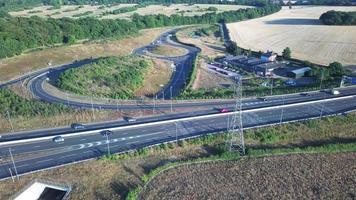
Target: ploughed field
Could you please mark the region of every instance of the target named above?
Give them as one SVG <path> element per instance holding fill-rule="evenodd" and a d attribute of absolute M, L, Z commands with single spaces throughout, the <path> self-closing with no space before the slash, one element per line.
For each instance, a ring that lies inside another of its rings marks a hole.
<path fill-rule="evenodd" d="M 318 20 L 321 14 L 329 10 L 348 11 L 356 11 L 356 7 L 351 7 L 311 6 L 296 6 L 291 9 L 284 7 L 280 12 L 260 18 L 234 23 L 228 24 L 227 26 L 230 32 L 231 39 L 237 43 L 241 47 L 257 51 L 261 50 L 263 51 L 272 50 L 280 54 L 285 47 L 290 47 L 292 51 L 292 57 L 317 63 L 327 65 L 332 62 L 337 61 L 345 65 L 356 65 L 356 26 L 330 26 L 324 25 Z"/>
<path fill-rule="evenodd" d="M 355 182 L 356 184 L 356 152 L 349 153 L 319 154 L 296 154 L 255 158 L 247 158 L 235 161 L 221 161 L 196 164 L 186 165 L 171 169 L 155 177 L 147 186 L 140 195 L 140 199 L 220 199 L 326 199 L 354 199 L 356 195 Z"/>

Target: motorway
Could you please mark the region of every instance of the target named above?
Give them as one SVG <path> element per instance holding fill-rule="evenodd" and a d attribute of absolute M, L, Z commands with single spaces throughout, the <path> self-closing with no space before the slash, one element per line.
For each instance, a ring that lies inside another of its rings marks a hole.
<path fill-rule="evenodd" d="M 205 110 L 182 113 L 173 113 L 160 116 L 140 118 L 135 123 L 129 123 L 123 120 L 90 124 L 85 125 L 85 129 L 79 130 L 72 130 L 69 126 L 65 127 L 4 134 L 0 139 L 0 179 L 9 178 L 11 173 L 15 174 L 15 167 L 11 160 L 10 149 L 14 157 L 15 164 L 18 174 L 23 174 L 35 171 L 68 164 L 98 157 L 108 153 L 108 145 L 111 153 L 118 153 L 167 142 L 223 131 L 227 129 L 228 123 L 232 118 L 232 113 L 219 113 L 218 108 L 227 108 L 232 110 L 235 102 L 231 100 L 193 101 L 178 101 L 171 105 L 168 101 L 156 104 L 152 100 L 141 102 L 141 104 L 93 104 L 74 101 L 48 94 L 42 87 L 44 81 L 55 81 L 60 73 L 70 68 L 79 67 L 95 61 L 95 59 L 87 59 L 57 68 L 36 72 L 0 85 L 0 88 L 30 77 L 29 86 L 34 95 L 40 100 L 52 103 L 62 103 L 78 108 L 96 108 L 117 110 L 128 109 L 145 109 L 155 111 L 162 109 L 167 111 L 170 107 L 177 108 L 204 107 Z M 309 92 L 309 95 L 294 94 L 265 97 L 265 99 L 247 98 L 242 100 L 243 120 L 244 129 L 313 118 L 329 115 L 342 114 L 356 109 L 356 87 L 339 88 L 341 95 L 333 95 L 327 92 L 319 91 Z M 143 55 L 159 42 L 187 49 L 189 53 L 183 56 L 173 57 L 158 57 L 175 62 L 176 68 L 171 80 L 157 95 L 158 98 L 171 99 L 170 91 L 172 87 L 172 97 L 176 96 L 183 87 L 186 79 L 199 49 L 186 45 L 178 43 L 171 36 L 176 29 L 163 34 L 150 45 L 134 50 L 132 54 Z M 99 133 L 102 129 L 108 129 L 114 131 L 113 135 L 109 136 L 108 140 Z M 55 143 L 51 140 L 58 134 L 65 138 L 64 143 Z"/>
<path fill-rule="evenodd" d="M 68 135 L 62 135 L 65 139 L 63 143 L 57 144 L 50 139 L 39 139 L 35 141 L 22 143 L 8 144 L 0 142 L 1 161 L 0 166 L 0 179 L 7 178 L 10 176 L 10 169 L 13 174 L 15 171 L 9 152 L 9 147 L 14 156 L 16 169 L 18 174 L 22 174 L 39 170 L 94 158 L 101 156 L 108 153 L 108 142 L 111 153 L 123 152 L 165 142 L 208 134 L 226 130 L 228 125 L 228 121 L 232 119 L 232 113 L 220 113 L 202 116 L 204 117 L 182 118 L 171 120 L 165 120 L 157 122 L 123 126 L 119 127 L 105 129 L 113 130 L 113 134 L 109 136 L 108 140 L 100 134 L 100 130 L 95 130 L 85 134 L 78 135 L 74 134 Z M 333 99 L 318 100 L 317 102 L 302 103 L 287 105 L 244 110 L 242 116 L 244 128 L 249 128 L 300 120 L 341 113 L 356 109 L 356 97 L 352 95 Z"/>

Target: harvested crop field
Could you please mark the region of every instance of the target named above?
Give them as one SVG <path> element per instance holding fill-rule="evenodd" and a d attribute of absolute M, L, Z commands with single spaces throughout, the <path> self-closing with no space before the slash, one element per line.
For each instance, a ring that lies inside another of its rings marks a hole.
<path fill-rule="evenodd" d="M 232 39 L 241 47 L 258 51 L 261 50 L 263 51 L 272 50 L 280 54 L 285 47 L 290 47 L 292 51 L 292 57 L 317 63 L 327 65 L 332 62 L 337 61 L 345 65 L 356 65 L 356 26 L 328 26 L 324 25 L 318 20 L 321 14 L 329 10 L 350 11 L 356 11 L 356 7 L 342 7 L 314 6 L 297 6 L 292 9 L 285 7 L 279 12 L 265 17 L 229 24 L 227 25 Z"/>
<path fill-rule="evenodd" d="M 325 154 L 297 154 L 256 158 L 248 158 L 236 161 L 227 161 L 203 163 L 183 166 L 169 170 L 153 179 L 147 186 L 145 190 L 140 194 L 140 199 L 235 199 L 345 199 L 354 199 L 356 195 L 355 182 L 356 184 L 356 152 L 349 153 Z"/>
<path fill-rule="evenodd" d="M 13 16 L 29 17 L 34 16 L 44 17 L 59 18 L 67 17 L 74 18 L 90 16 L 91 17 L 96 17 L 104 19 L 118 19 L 116 18 L 124 19 L 122 18 L 128 19 L 135 13 L 142 15 L 161 14 L 169 16 L 173 14 L 177 14 L 187 16 L 202 15 L 208 13 L 215 12 L 207 9 L 210 7 L 214 7 L 217 8 L 217 12 L 222 12 L 232 10 L 236 10 L 244 8 L 248 8 L 252 6 L 234 5 L 208 4 L 172 4 L 168 6 L 162 5 L 151 5 L 143 6 L 133 11 L 129 12 L 125 12 L 117 14 L 110 14 L 110 12 L 119 9 L 127 7 L 133 7 L 138 4 L 116 4 L 118 5 L 107 6 L 103 6 L 95 5 L 97 6 L 85 5 L 80 6 L 76 5 L 68 5 L 62 6 L 58 9 L 53 9 L 49 6 L 42 6 L 27 10 L 11 12 L 9 14 Z"/>

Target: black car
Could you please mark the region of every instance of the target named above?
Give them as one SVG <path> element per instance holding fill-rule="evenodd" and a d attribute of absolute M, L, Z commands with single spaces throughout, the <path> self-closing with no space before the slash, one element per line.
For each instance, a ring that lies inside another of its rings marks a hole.
<path fill-rule="evenodd" d="M 113 132 L 109 130 L 104 130 L 99 133 L 103 136 L 108 136 L 112 134 L 113 134 Z"/>
<path fill-rule="evenodd" d="M 73 123 L 72 125 L 71 123 L 71 128 L 76 130 L 80 129 L 84 129 L 85 128 L 84 125 L 77 123 Z"/>
<path fill-rule="evenodd" d="M 267 101 L 267 99 L 263 97 L 259 97 L 258 99 L 265 102 Z"/>
<path fill-rule="evenodd" d="M 310 96 L 310 94 L 305 92 L 301 93 L 300 94 L 300 95 L 305 96 Z"/>

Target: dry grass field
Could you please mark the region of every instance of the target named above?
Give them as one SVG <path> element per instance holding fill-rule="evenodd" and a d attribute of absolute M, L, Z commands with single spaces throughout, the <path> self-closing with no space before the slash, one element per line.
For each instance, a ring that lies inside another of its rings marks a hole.
<path fill-rule="evenodd" d="M 187 165 L 171 169 L 156 177 L 151 181 L 141 195 L 139 199 L 151 200 L 158 199 L 169 199 L 173 200 L 188 199 L 287 199 L 354 199 L 356 195 L 355 183 L 356 181 L 356 152 L 349 153 L 325 154 L 300 154 L 254 158 L 247 158 L 236 161 L 215 162 Z"/>
<path fill-rule="evenodd" d="M 189 51 L 183 48 L 180 48 L 164 44 L 162 44 L 154 47 L 150 52 L 157 55 L 173 57 L 176 56 L 182 56 L 188 53 L 189 53 Z"/>
<path fill-rule="evenodd" d="M 134 49 L 148 44 L 158 37 L 162 33 L 170 29 L 167 27 L 165 28 L 147 29 L 141 31 L 139 36 L 120 40 L 87 43 L 49 48 L 42 50 L 34 51 L 10 58 L 0 60 L 0 82 L 6 81 L 13 78 L 32 71 L 48 67 L 47 63 L 51 62 L 53 66 L 70 63 L 76 60 L 80 60 L 92 57 L 114 56 L 121 55 L 128 55 Z"/>
<path fill-rule="evenodd" d="M 83 13 L 92 11 L 93 13 L 87 16 L 97 16 L 104 12 L 113 10 L 125 7 L 129 7 L 137 5 L 135 4 L 120 4 L 118 5 L 114 5 L 110 7 L 106 7 L 102 9 L 99 8 L 102 6 L 82 5 L 83 6 L 75 5 L 68 5 L 62 6 L 58 9 L 51 9 L 51 6 L 44 6 L 36 7 L 32 9 L 20 11 L 10 12 L 8 13 L 13 16 L 26 17 L 36 16 L 43 17 L 61 18 L 66 17 L 71 17 L 74 15 Z"/>
<path fill-rule="evenodd" d="M 350 11 L 356 11 L 356 7 L 339 7 L 317 6 L 306 6 L 304 7 L 294 7 L 291 10 L 285 7 L 279 12 L 268 16 L 256 19 L 233 23 L 227 25 L 232 39 L 240 46 L 247 49 L 267 51 L 265 50 L 272 50 L 280 54 L 285 47 L 290 47 L 292 51 L 292 57 L 317 63 L 327 65 L 332 62 L 337 61 L 345 65 L 356 65 L 356 26 L 330 26 L 322 25 L 318 19 L 321 14 L 329 10 Z"/>
<path fill-rule="evenodd" d="M 35 15 L 41 17 L 63 18 L 64 17 L 75 17 L 75 15 L 87 12 L 93 12 L 85 16 L 99 17 L 103 19 L 115 19 L 119 18 L 121 19 L 125 18 L 127 19 L 131 17 L 135 12 L 141 15 L 160 14 L 168 15 L 169 16 L 173 14 L 182 14 L 186 16 L 202 15 L 212 11 L 207 11 L 207 7 L 208 8 L 212 6 L 218 8 L 218 12 L 241 9 L 250 7 L 251 6 L 231 5 L 209 4 L 196 4 L 192 5 L 184 4 L 171 4 L 170 6 L 156 5 L 151 5 L 144 7 L 140 8 L 135 11 L 113 15 L 113 14 L 101 16 L 102 13 L 120 8 L 127 7 L 131 7 L 136 4 L 121 4 L 110 7 L 106 7 L 85 5 L 81 7 L 77 6 L 63 6 L 59 9 L 51 10 L 47 10 L 51 7 L 45 6 L 38 7 L 28 10 L 13 12 L 9 12 L 13 16 L 29 17 Z"/>

